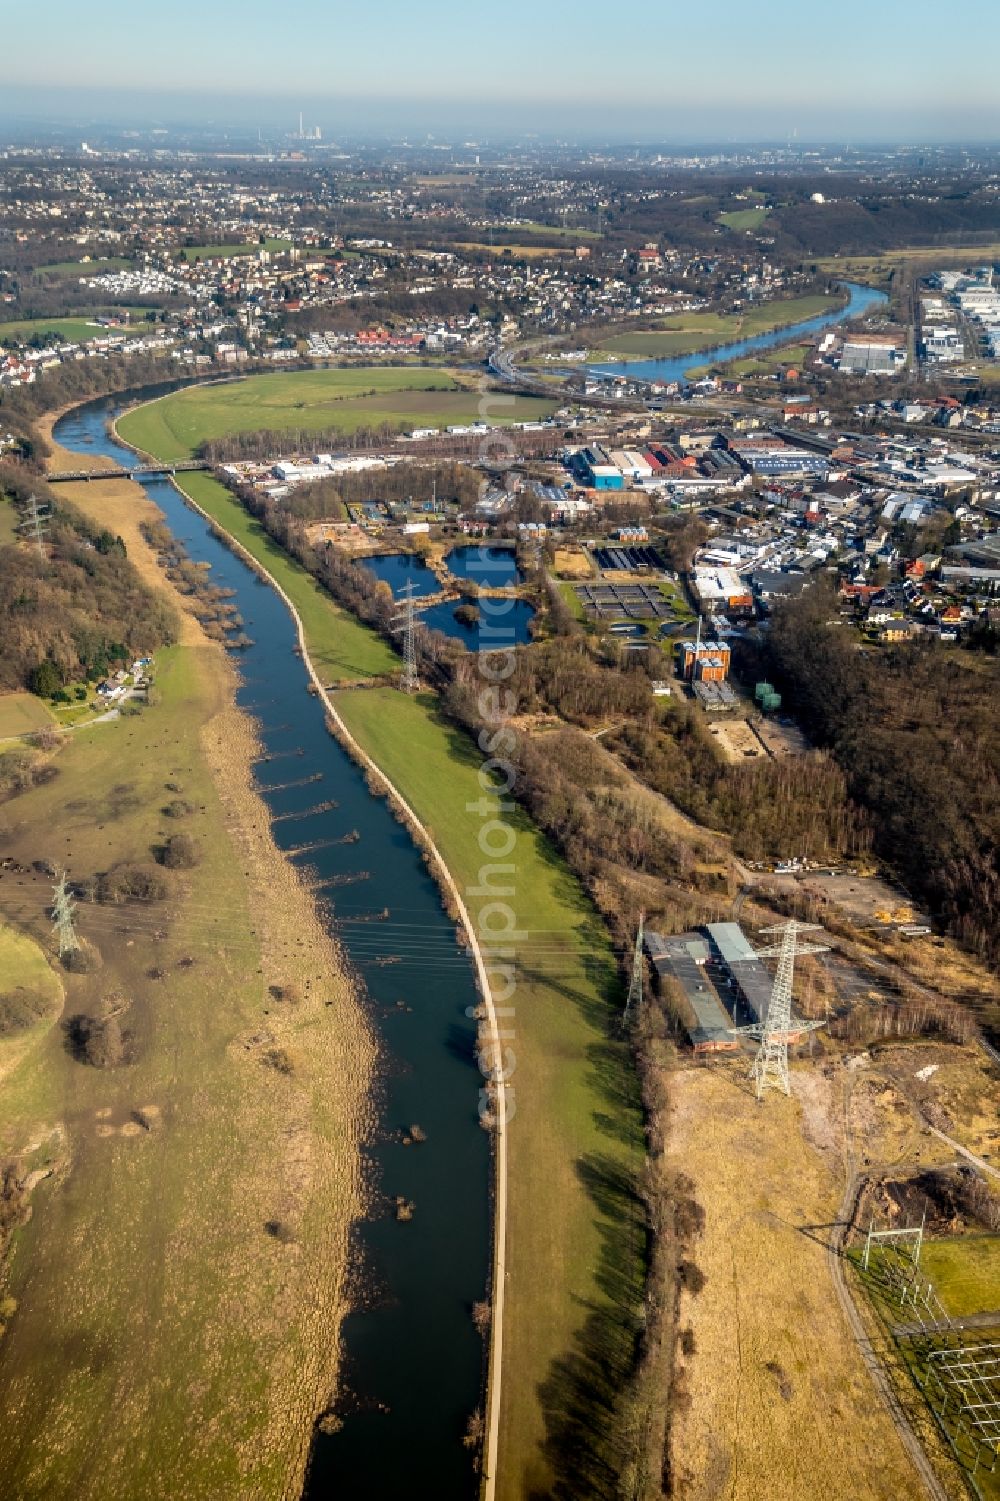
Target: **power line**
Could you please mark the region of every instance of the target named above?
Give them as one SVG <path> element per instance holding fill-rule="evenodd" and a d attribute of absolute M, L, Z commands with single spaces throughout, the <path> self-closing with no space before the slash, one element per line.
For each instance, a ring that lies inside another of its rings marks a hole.
<path fill-rule="evenodd" d="M 80 950 L 80 943 L 75 931 L 74 920 L 75 904 L 69 894 L 67 887 L 67 875 L 64 869 L 58 883 L 53 890 L 53 903 L 52 907 L 53 927 L 58 937 L 60 960 Z"/>
<path fill-rule="evenodd" d="M 32 494 L 28 500 L 28 514 L 26 519 L 19 523 L 19 528 L 30 534 L 35 543 L 39 556 L 44 558 L 43 538 L 50 519 L 51 512 L 47 504 L 40 505 L 36 497 Z"/>
<path fill-rule="evenodd" d="M 732 1030 L 759 1039 L 759 1046 L 751 1071 L 759 1101 L 766 1089 L 781 1089 L 786 1096 L 790 1094 L 788 1067 L 788 1038 L 792 1029 L 791 1014 L 792 989 L 795 959 L 799 955 L 828 951 L 828 946 L 811 944 L 799 945 L 797 939 L 800 932 L 818 930 L 818 925 L 801 923 L 793 919 L 784 924 L 760 930 L 765 933 L 781 934 L 781 944 L 757 951 L 759 957 L 778 957 L 778 966 L 765 1017 L 748 1027 Z M 797 1035 L 824 1025 L 823 1021 L 808 1022 L 796 1020 L 794 1030 Z"/>
<path fill-rule="evenodd" d="M 630 1010 L 634 1007 L 638 1009 L 641 1004 L 643 995 L 643 956 L 642 952 L 644 924 L 644 913 L 640 912 L 634 951 L 630 984 L 622 1019 L 623 1024 L 627 1021 Z"/>

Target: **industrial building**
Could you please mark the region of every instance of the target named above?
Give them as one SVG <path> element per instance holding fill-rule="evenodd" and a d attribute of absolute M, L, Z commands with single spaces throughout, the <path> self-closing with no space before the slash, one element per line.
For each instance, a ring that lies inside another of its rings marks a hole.
<path fill-rule="evenodd" d="M 690 580 L 692 590 L 699 602 L 712 610 L 734 611 L 751 610 L 753 602 L 750 588 L 735 570 L 729 567 L 719 567 L 708 569 L 696 567 Z"/>
<path fill-rule="evenodd" d="M 611 462 L 607 453 L 596 444 L 577 451 L 571 458 L 571 466 L 581 483 L 590 488 L 601 491 L 621 491 L 624 487 L 624 477 L 620 469 Z"/>
<path fill-rule="evenodd" d="M 707 970 L 711 955 L 709 944 L 702 935 L 692 932 L 666 937 L 647 930 L 644 936 L 645 947 L 659 979 L 672 978 L 680 984 L 688 1010 L 685 1020 L 689 1040 L 696 1053 L 739 1051 L 740 1041 L 732 1032 L 733 1023 Z"/>
<path fill-rule="evenodd" d="M 731 657 L 730 647 L 722 641 L 687 640 L 676 643 L 675 650 L 678 675 L 686 681 L 721 683 L 725 681 L 729 673 Z"/>
<path fill-rule="evenodd" d="M 738 1003 L 748 1014 L 748 1021 L 762 1023 L 766 1020 L 774 983 L 773 979 L 737 922 L 711 923 L 707 928 L 713 954 L 718 958 L 732 984 L 733 991 Z M 787 1041 L 798 1041 L 803 1030 L 793 1017 L 787 1037 Z"/>

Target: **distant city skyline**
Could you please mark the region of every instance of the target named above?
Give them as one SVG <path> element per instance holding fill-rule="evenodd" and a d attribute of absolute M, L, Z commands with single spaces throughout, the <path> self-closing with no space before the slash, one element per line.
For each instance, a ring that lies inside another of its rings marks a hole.
<path fill-rule="evenodd" d="M 288 12 L 257 1 L 179 0 L 156 10 L 108 0 L 96 11 L 65 0 L 50 0 L 43 13 L 6 7 L 4 30 L 9 56 L 18 58 L 17 81 L 0 99 L 0 119 L 127 122 L 138 128 L 186 123 L 297 129 L 299 111 L 325 134 L 430 131 L 516 135 L 531 130 L 594 139 L 757 141 L 790 139 L 861 141 L 998 140 L 1000 119 L 993 74 L 1000 51 L 1000 10 L 989 0 L 967 0 L 955 17 L 953 42 L 940 35 L 950 22 L 937 0 L 842 0 L 836 7 L 804 6 L 797 0 L 718 0 L 709 8 L 661 0 L 638 0 L 615 13 L 595 0 L 578 0 L 571 10 L 520 0 L 493 7 L 446 0 L 381 0 L 355 12 L 320 0 L 302 0 Z"/>

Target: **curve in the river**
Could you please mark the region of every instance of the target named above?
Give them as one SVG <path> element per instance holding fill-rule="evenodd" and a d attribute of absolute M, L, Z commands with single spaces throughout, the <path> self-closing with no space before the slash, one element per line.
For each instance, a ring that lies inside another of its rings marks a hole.
<path fill-rule="evenodd" d="M 874 306 L 886 303 L 888 299 L 884 293 L 860 284 L 844 283 L 850 297 L 847 304 L 804 321 L 729 344 L 663 359 L 628 360 L 588 365 L 590 373 L 600 376 L 686 384 L 686 372 L 694 366 L 720 366 L 762 351 L 794 343 L 802 337 L 814 334 L 836 324 L 858 318 Z"/>
<path fill-rule="evenodd" d="M 360 980 L 382 1047 L 377 1106 L 379 1130 L 365 1152 L 376 1203 L 384 1209 L 354 1227 L 366 1292 L 341 1326 L 343 1427 L 336 1435 L 317 1435 L 304 1495 L 310 1501 L 361 1493 L 378 1501 L 418 1492 L 446 1501 L 472 1501 L 479 1487 L 461 1437 L 482 1393 L 483 1349 L 471 1319 L 472 1304 L 486 1294 L 494 1248 L 489 1203 L 490 1143 L 478 1120 L 479 1075 L 474 1062 L 476 1026 L 472 1011 L 488 993 L 484 976 L 456 943 L 455 927 L 411 837 L 365 783 L 363 770 L 330 735 L 323 716 L 340 717 L 311 671 L 291 604 L 223 543 L 167 480 L 147 479 L 142 485 L 194 560 L 211 563 L 214 582 L 231 588 L 253 645 L 241 654 L 237 703 L 255 718 L 263 752 L 276 760 L 257 767 L 258 789 L 274 816 L 273 838 L 289 859 L 306 865 L 331 900 L 331 929 Z M 105 431 L 127 398 L 110 398 L 79 407 L 58 422 L 53 437 L 72 451 L 122 460 L 132 454 Z M 400 1223 L 388 1206 L 397 1197 L 416 1206 L 411 1220 Z M 402 1135 L 412 1123 L 424 1128 L 426 1143 L 405 1147 Z M 497 1138 L 497 1186 L 502 1182 L 504 1146 Z M 494 1300 L 502 1293 L 502 1261 L 495 1265 Z"/>

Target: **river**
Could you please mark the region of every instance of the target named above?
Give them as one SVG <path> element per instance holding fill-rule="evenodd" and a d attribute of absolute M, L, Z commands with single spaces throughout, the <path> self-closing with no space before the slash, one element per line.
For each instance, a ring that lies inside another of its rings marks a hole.
<path fill-rule="evenodd" d="M 844 283 L 849 296 L 847 304 L 799 323 L 747 338 L 741 341 L 679 356 L 661 359 L 629 360 L 591 365 L 587 368 L 592 374 L 667 383 L 676 382 L 685 383 L 687 370 L 695 366 L 717 366 L 786 344 L 791 344 L 831 326 L 861 316 L 875 306 L 887 303 L 887 295 L 870 287 L 852 283 Z"/>
<path fill-rule="evenodd" d="M 263 750 L 276 759 L 255 768 L 259 789 L 272 815 L 303 811 L 336 799 L 337 808 L 273 824 L 274 839 L 284 851 L 358 832 L 358 842 L 329 845 L 293 859 L 326 883 L 330 926 L 359 981 L 381 1049 L 375 1105 L 379 1128 L 364 1149 L 374 1208 L 355 1228 L 360 1293 L 342 1329 L 343 1379 L 351 1399 L 341 1405 L 342 1431 L 316 1438 L 304 1496 L 309 1501 L 364 1495 L 378 1501 L 410 1494 L 433 1496 L 436 1501 L 471 1501 L 479 1487 L 461 1437 L 483 1390 L 483 1344 L 470 1319 L 473 1302 L 486 1296 L 491 1253 L 489 1139 L 478 1123 L 479 1074 L 472 1057 L 476 1025 L 468 1013 L 479 1002 L 472 969 L 441 906 L 439 894 L 408 834 L 368 790 L 361 772 L 326 731 L 321 703 L 309 694 L 291 618 L 280 597 L 219 541 L 166 480 L 152 479 L 142 484 L 194 561 L 210 563 L 212 582 L 231 589 L 253 645 L 239 655 L 238 703 L 256 722 Z M 133 463 L 133 453 L 107 435 L 106 425 L 132 398 L 115 396 L 78 407 L 55 424 L 54 439 L 71 451 Z M 398 1195 L 415 1206 L 412 1218 L 399 1223 L 390 1204 Z M 426 1133 L 426 1143 L 404 1146 L 402 1134 L 414 1123 Z M 389 921 L 365 921 L 387 908 Z"/>

